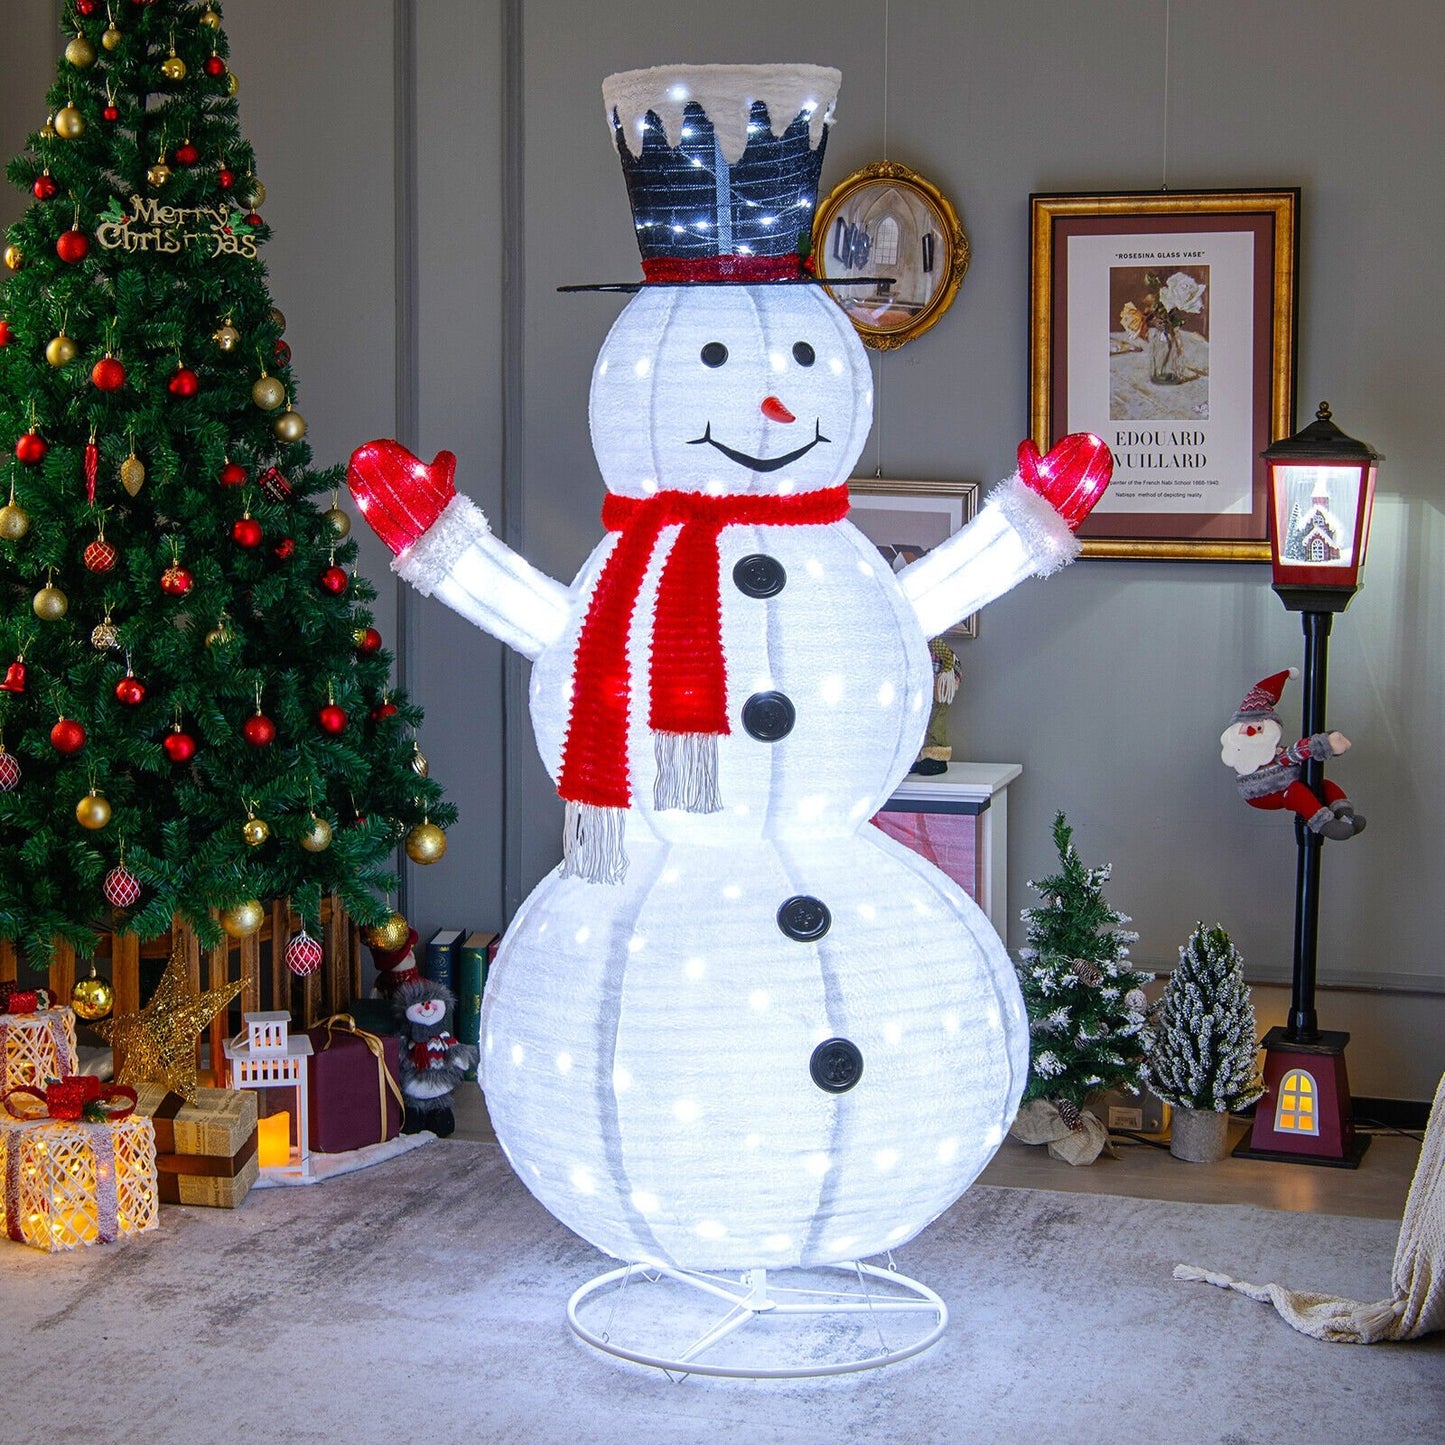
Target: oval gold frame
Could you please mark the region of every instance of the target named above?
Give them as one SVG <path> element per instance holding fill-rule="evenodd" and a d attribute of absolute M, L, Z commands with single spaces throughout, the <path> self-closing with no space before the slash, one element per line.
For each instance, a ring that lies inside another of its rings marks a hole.
<path fill-rule="evenodd" d="M 938 277 L 925 300 L 915 302 L 895 293 L 889 301 L 876 291 L 859 295 L 861 288 L 828 286 L 829 293 L 845 309 L 865 345 L 880 350 L 896 349 L 930 329 L 951 305 L 970 263 L 970 245 L 954 207 L 936 186 L 901 163 L 880 160 L 855 171 L 834 188 L 817 213 L 813 234 L 813 255 L 816 273 L 827 287 L 829 264 L 836 266 L 832 279 L 841 283 L 845 278 L 844 260 L 839 256 L 850 226 L 870 235 L 869 255 L 851 269 L 867 276 L 888 275 L 903 268 L 880 260 L 873 253 L 877 237 L 862 223 L 894 191 L 904 196 L 902 220 L 915 234 L 900 239 L 896 254 L 902 254 L 905 246 L 917 245 L 920 256 L 918 274 Z M 915 223 L 920 208 L 934 221 L 934 231 L 925 231 Z M 895 279 L 895 287 L 908 282 L 902 275 Z"/>

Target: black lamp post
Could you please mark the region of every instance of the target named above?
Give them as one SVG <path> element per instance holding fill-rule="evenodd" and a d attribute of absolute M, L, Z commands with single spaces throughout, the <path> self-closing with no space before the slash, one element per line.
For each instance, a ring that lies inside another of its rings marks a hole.
<path fill-rule="evenodd" d="M 1269 485 L 1274 588 L 1288 610 L 1300 612 L 1305 639 L 1302 737 L 1324 732 L 1328 641 L 1334 613 L 1343 612 L 1358 589 L 1367 545 L 1379 453 L 1341 432 L 1332 422 L 1328 404 L 1321 403 L 1315 421 L 1294 436 L 1275 442 L 1264 453 Z M 1343 1052 L 1349 1033 L 1319 1030 L 1315 1002 L 1322 836 L 1295 819 L 1298 852 L 1291 1005 L 1287 1026 L 1270 1030 L 1264 1038 L 1266 1092 L 1256 1111 L 1254 1127 L 1236 1154 L 1353 1167 L 1367 1148 L 1368 1137 L 1354 1135 Z M 1302 782 L 1320 797 L 1325 764 L 1313 759 L 1303 765 Z"/>

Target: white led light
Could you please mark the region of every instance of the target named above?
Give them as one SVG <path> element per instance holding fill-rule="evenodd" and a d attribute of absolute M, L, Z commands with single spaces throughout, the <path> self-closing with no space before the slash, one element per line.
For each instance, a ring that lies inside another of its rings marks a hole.
<path fill-rule="evenodd" d="M 703 958 L 693 957 L 687 960 L 684 966 L 685 977 L 690 981 L 700 981 L 706 973 L 706 964 Z"/>
<path fill-rule="evenodd" d="M 857 907 L 858 916 L 867 922 L 871 922 L 875 920 L 877 916 L 877 910 L 874 904 L 867 902 L 860 902 Z"/>
<path fill-rule="evenodd" d="M 579 945 L 584 945 L 590 940 L 591 934 L 591 929 L 586 925 L 582 925 L 576 931 L 574 935 L 574 942 Z"/>
<path fill-rule="evenodd" d="M 878 687 L 877 700 L 880 706 L 887 707 L 892 705 L 896 698 L 896 688 L 892 681 L 885 681 Z"/>
<path fill-rule="evenodd" d="M 519 1066 L 524 1062 L 525 1052 L 521 1044 L 514 1044 L 511 1049 L 510 1054 L 512 1063 Z"/>
<path fill-rule="evenodd" d="M 650 375 L 652 367 L 652 358 L 645 356 L 637 358 L 633 365 L 633 372 L 640 380 Z"/>
<path fill-rule="evenodd" d="M 753 1012 L 759 1014 L 766 1013 L 769 1008 L 771 1002 L 769 993 L 765 990 L 758 989 L 749 994 L 749 1006 Z"/>
<path fill-rule="evenodd" d="M 711 1219 L 705 1219 L 698 1222 L 694 1229 L 694 1233 L 700 1238 L 709 1241 L 719 1241 L 727 1237 L 728 1231 L 726 1227 L 722 1222 Z"/>
<path fill-rule="evenodd" d="M 890 1147 L 874 1152 L 873 1161 L 876 1168 L 881 1172 L 891 1171 L 897 1164 L 899 1157 L 899 1151 Z"/>
<path fill-rule="evenodd" d="M 687 1124 L 695 1122 L 701 1116 L 701 1107 L 695 1100 L 683 1098 L 675 1101 L 672 1108 L 673 1115 L 679 1122 Z"/>
<path fill-rule="evenodd" d="M 859 559 L 857 566 L 859 573 L 865 577 L 872 578 L 875 574 L 875 570 L 871 563 L 864 559 Z"/>
<path fill-rule="evenodd" d="M 676 102 L 684 102 L 690 98 L 690 91 L 688 86 L 682 83 L 676 83 L 669 88 L 668 93 L 669 98 Z"/>
<path fill-rule="evenodd" d="M 781 352 L 777 351 L 773 351 L 769 355 L 768 359 L 771 370 L 776 373 L 781 373 L 787 368 L 787 360 Z"/>
<path fill-rule="evenodd" d="M 635 1208 L 644 1215 L 654 1214 L 660 1209 L 660 1201 L 656 1195 L 647 1191 L 637 1190 L 632 1192 L 630 1199 Z"/>
<path fill-rule="evenodd" d="M 639 933 L 635 933 L 628 939 L 627 948 L 629 954 L 635 955 L 641 952 L 646 946 L 646 937 Z"/>
<path fill-rule="evenodd" d="M 560 1051 L 555 1058 L 556 1067 L 559 1073 L 564 1074 L 570 1073 L 573 1063 L 572 1055 L 566 1051 Z"/>
<path fill-rule="evenodd" d="M 824 676 L 820 681 L 819 685 L 820 693 L 824 702 L 830 705 L 835 705 L 842 701 L 846 688 L 846 680 L 841 674 L 832 673 Z"/>
<path fill-rule="evenodd" d="M 743 896 L 743 891 L 740 885 L 734 883 L 723 886 L 722 892 L 722 896 L 731 901 L 735 901 L 739 899 Z"/>
<path fill-rule="evenodd" d="M 761 1147 L 762 1141 L 762 1136 L 757 1133 L 751 1133 L 744 1139 L 744 1148 L 751 1152 L 756 1151 Z"/>
<path fill-rule="evenodd" d="M 937 1147 L 937 1158 L 940 1163 L 945 1164 L 951 1163 L 957 1156 L 959 1148 L 959 1140 L 955 1137 L 947 1137 L 940 1141 Z"/>
<path fill-rule="evenodd" d="M 826 574 L 823 563 L 817 557 L 809 557 L 805 563 L 804 568 L 808 576 L 816 580 L 821 580 Z"/>
<path fill-rule="evenodd" d="M 959 1030 L 960 1024 L 958 1012 L 951 1010 L 944 1014 L 942 1021 L 945 1031 L 949 1034 L 956 1034 Z"/>
<path fill-rule="evenodd" d="M 996 1123 L 989 1126 L 984 1135 L 985 1147 L 996 1148 L 1002 1143 L 1003 1131 L 1001 1126 Z"/>
<path fill-rule="evenodd" d="M 895 1020 L 891 1020 L 884 1024 L 882 1032 L 884 1040 L 889 1046 L 896 1047 L 902 1043 L 904 1035 L 901 1025 Z"/>
<path fill-rule="evenodd" d="M 596 1192 L 596 1180 L 592 1172 L 584 1166 L 575 1167 L 569 1176 L 570 1182 L 577 1191 L 585 1195 L 590 1195 Z"/>
<path fill-rule="evenodd" d="M 630 1070 L 622 1066 L 614 1066 L 612 1077 L 614 1090 L 619 1093 L 625 1092 L 633 1086 L 633 1076 Z"/>
<path fill-rule="evenodd" d="M 797 806 L 797 817 L 804 822 L 816 822 L 827 810 L 829 803 L 829 794 L 813 794 L 800 799 Z"/>
<path fill-rule="evenodd" d="M 829 358 L 828 366 L 833 375 L 838 376 L 843 376 L 845 369 L 845 364 L 842 358 L 836 356 Z"/>
<path fill-rule="evenodd" d="M 825 1175 L 832 1166 L 832 1161 L 827 1153 L 815 1152 L 806 1156 L 803 1161 L 803 1167 L 808 1174 L 820 1178 Z"/>
<path fill-rule="evenodd" d="M 762 1242 L 764 1249 L 771 1253 L 781 1253 L 792 1248 L 792 1236 L 785 1234 L 773 1234 L 765 1237 Z"/>

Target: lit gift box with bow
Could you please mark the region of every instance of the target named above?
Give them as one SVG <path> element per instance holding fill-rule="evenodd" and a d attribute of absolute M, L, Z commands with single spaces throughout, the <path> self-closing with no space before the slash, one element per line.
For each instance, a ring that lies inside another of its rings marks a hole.
<path fill-rule="evenodd" d="M 11 1088 L 33 1086 L 74 1074 L 77 1069 L 75 1018 L 72 1010 L 66 1006 L 53 1007 L 49 993 L 45 989 L 21 990 L 12 982 L 0 983 L 0 1094 Z"/>

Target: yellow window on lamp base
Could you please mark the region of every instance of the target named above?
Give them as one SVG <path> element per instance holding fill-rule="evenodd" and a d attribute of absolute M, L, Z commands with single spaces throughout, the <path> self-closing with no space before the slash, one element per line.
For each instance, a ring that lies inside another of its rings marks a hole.
<path fill-rule="evenodd" d="M 150 1119 L 134 1115 L 118 1122 L 100 1123 L 45 1121 L 0 1124 L 0 1233 L 49 1253 L 143 1233 L 156 1228 L 158 1195 L 154 1131 Z"/>
<path fill-rule="evenodd" d="M 1292 1069 L 1282 1077 L 1276 1108 L 1275 1130 L 1279 1132 L 1314 1135 L 1319 1135 L 1318 1090 L 1313 1076 L 1303 1069 Z"/>

